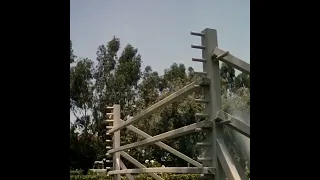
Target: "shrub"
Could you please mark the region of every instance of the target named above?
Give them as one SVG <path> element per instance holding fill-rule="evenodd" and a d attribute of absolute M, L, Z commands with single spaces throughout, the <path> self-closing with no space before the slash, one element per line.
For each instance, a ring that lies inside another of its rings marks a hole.
<path fill-rule="evenodd" d="M 83 175 L 83 170 L 70 170 L 70 175 Z"/>
<path fill-rule="evenodd" d="M 112 180 L 112 177 L 111 176 L 95 175 L 70 175 L 70 180 Z"/>
<path fill-rule="evenodd" d="M 158 174 L 165 180 L 197 180 L 199 179 L 199 175 L 197 174 Z M 102 175 L 70 175 L 70 180 L 112 180 L 112 176 Z M 134 179 L 137 180 L 152 180 L 153 178 L 146 174 L 141 174 L 137 176 L 136 175 Z M 122 180 L 127 180 L 126 176 L 122 176 Z"/>

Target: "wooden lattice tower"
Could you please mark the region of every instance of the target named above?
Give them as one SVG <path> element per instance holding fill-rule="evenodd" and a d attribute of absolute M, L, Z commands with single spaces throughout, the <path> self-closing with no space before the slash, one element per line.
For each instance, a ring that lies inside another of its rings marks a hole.
<path fill-rule="evenodd" d="M 146 173 L 158 180 L 163 179 L 155 173 L 174 173 L 201 174 L 200 179 L 209 179 L 220 180 L 224 179 L 233 180 L 237 180 L 246 179 L 242 170 L 233 159 L 229 153 L 224 142 L 223 127 L 225 125 L 249 138 L 250 138 L 250 126 L 227 113 L 222 110 L 219 63 L 221 61 L 247 74 L 250 74 L 250 65 L 247 63 L 218 48 L 217 37 L 217 31 L 213 29 L 206 29 L 199 33 L 191 32 L 191 35 L 200 36 L 202 45 L 191 45 L 191 48 L 202 49 L 202 58 L 192 58 L 193 61 L 203 63 L 203 72 L 196 72 L 202 76 L 201 78 L 191 83 L 162 100 L 139 113 L 131 119 L 124 121 L 120 119 L 120 106 L 116 105 L 107 108 L 114 111 L 107 114 L 113 117 L 113 120 L 106 120 L 114 124 L 106 127 L 109 129 L 107 135 L 113 135 L 113 148 L 108 146 L 108 155 L 113 154 L 113 165 L 112 170 L 107 173 L 114 176 L 114 180 L 120 180 L 120 175 L 125 174 L 130 180 L 134 180 L 131 174 Z M 204 88 L 204 99 L 196 99 L 196 103 L 204 103 L 205 107 L 204 112 L 194 114 L 202 120 L 196 123 L 161 134 L 152 137 L 134 126 L 132 124 L 140 120 L 145 119 L 153 113 L 199 89 Z M 124 151 L 125 150 L 153 143 L 165 150 L 177 156 L 196 167 L 169 167 L 147 168 Z M 196 161 L 180 152 L 161 142 L 160 141 L 202 131 L 207 131 L 207 137 L 205 142 L 200 142 L 196 144 L 196 148 L 201 148 L 203 153 Z M 129 129 L 145 139 L 131 144 L 120 146 L 120 130 L 125 128 Z M 125 158 L 140 169 L 127 169 L 123 163 L 120 157 Z"/>

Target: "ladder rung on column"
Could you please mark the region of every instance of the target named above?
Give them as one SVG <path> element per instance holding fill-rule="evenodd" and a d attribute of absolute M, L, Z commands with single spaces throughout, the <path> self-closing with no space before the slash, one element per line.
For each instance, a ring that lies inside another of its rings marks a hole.
<path fill-rule="evenodd" d="M 231 120 L 224 120 L 226 121 L 221 121 L 217 123 L 219 124 L 226 124 L 231 123 Z"/>
<path fill-rule="evenodd" d="M 209 101 L 204 99 L 195 99 L 195 102 L 198 103 L 209 103 Z"/>
<path fill-rule="evenodd" d="M 209 117 L 209 114 L 201 113 L 195 113 L 195 116 L 200 117 Z"/>
<path fill-rule="evenodd" d="M 197 142 L 195 146 L 200 148 L 203 147 L 209 147 L 213 144 L 210 143 L 202 142 L 198 143 Z"/>
<path fill-rule="evenodd" d="M 205 46 L 199 45 L 191 45 L 191 48 L 199 49 L 203 49 L 201 50 L 205 49 Z"/>
<path fill-rule="evenodd" d="M 204 33 L 200 33 L 191 31 L 190 34 L 196 36 L 204 37 L 206 35 Z"/>
<path fill-rule="evenodd" d="M 198 58 L 192 58 L 192 61 L 199 62 L 206 62 L 206 59 Z"/>
<path fill-rule="evenodd" d="M 193 72 L 196 74 L 202 76 L 207 76 L 207 72 Z"/>
<path fill-rule="evenodd" d="M 197 157 L 197 160 L 200 161 L 209 161 L 213 159 L 210 157 Z"/>

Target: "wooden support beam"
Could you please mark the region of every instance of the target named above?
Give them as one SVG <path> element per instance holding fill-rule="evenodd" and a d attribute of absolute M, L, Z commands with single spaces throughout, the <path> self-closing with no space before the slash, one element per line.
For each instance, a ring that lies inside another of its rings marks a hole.
<path fill-rule="evenodd" d="M 194 85 L 200 85 L 204 83 L 204 79 L 199 79 L 195 81 L 186 86 L 170 95 L 162 100 L 146 109 L 138 114 L 132 118 L 119 125 L 114 125 L 114 126 L 110 131 L 109 129 L 109 133 L 113 133 L 124 128 L 129 125 L 130 125 L 139 120 L 145 119 L 155 112 L 169 105 L 170 104 L 179 100 L 191 93 L 195 91 L 197 87 L 197 86 Z"/>
<path fill-rule="evenodd" d="M 120 155 L 126 159 L 139 168 L 146 168 L 146 166 L 145 166 L 138 161 L 128 154 L 122 151 L 121 153 L 120 151 Z M 162 178 L 154 173 L 146 173 L 148 174 L 152 177 L 157 180 L 163 180 Z"/>
<path fill-rule="evenodd" d="M 120 160 L 120 166 L 122 170 L 126 170 L 127 169 L 124 163 Z M 129 180 L 134 180 L 134 177 L 130 174 L 125 174 Z"/>
<path fill-rule="evenodd" d="M 194 132 L 196 128 L 204 127 L 209 125 L 212 123 L 209 121 L 202 121 L 197 123 L 196 123 L 186 126 L 161 134 L 154 136 L 150 138 L 133 143 L 122 146 L 109 150 L 108 153 L 113 153 L 121 151 L 128 149 L 150 144 L 160 141 L 168 139 L 177 137 Z"/>
<path fill-rule="evenodd" d="M 221 87 L 220 72 L 219 62 L 213 61 L 211 59 L 212 53 L 215 48 L 218 47 L 217 34 L 217 30 L 207 28 L 202 31 L 205 35 L 205 36 L 201 38 L 201 44 L 207 48 L 202 51 L 202 58 L 208 60 L 203 63 L 203 71 L 208 73 L 207 77 L 210 79 L 210 85 L 204 88 L 204 99 L 208 101 L 208 102 L 205 106 L 203 113 L 210 115 L 207 119 L 212 120 L 212 131 L 206 133 L 207 135 L 205 143 L 211 144 L 211 146 L 204 147 L 202 150 L 201 157 L 204 158 L 211 157 L 211 160 L 202 161 L 203 167 L 215 167 L 215 177 L 212 177 L 212 175 L 205 175 L 204 173 L 203 179 L 211 179 L 220 180 L 219 169 L 217 164 L 216 145 L 216 136 L 217 138 L 216 130 L 216 121 L 213 121 L 216 117 L 217 112 L 222 108 L 221 95 Z"/>
<path fill-rule="evenodd" d="M 247 124 L 231 115 L 222 110 L 220 110 L 217 114 L 217 118 L 218 118 L 223 121 L 227 121 L 230 122 L 225 124 L 225 125 L 231 128 L 249 138 L 250 138 L 250 125 Z"/>
<path fill-rule="evenodd" d="M 114 119 L 114 125 L 119 125 L 121 123 L 120 120 L 120 105 L 114 105 L 113 113 Z M 113 170 L 120 170 L 120 153 L 114 153 L 113 158 Z M 113 138 L 113 147 L 115 148 L 119 148 L 120 146 L 120 142 L 121 138 L 120 137 L 120 131 L 118 131 L 114 133 Z M 119 175 L 115 175 L 113 178 L 113 180 L 121 180 L 121 176 Z"/>
<path fill-rule="evenodd" d="M 202 164 L 185 155 L 184 154 L 169 146 L 164 143 L 160 142 L 157 142 L 154 144 L 165 150 L 171 153 L 197 167 L 202 167 Z M 126 127 L 127 129 L 135 133 L 144 138 L 151 138 L 153 137 L 148 134 L 135 127 L 132 125 Z M 123 122 L 125 121 L 121 120 L 119 121 Z"/>
<path fill-rule="evenodd" d="M 223 169 L 228 180 L 241 180 L 241 178 L 233 161 L 231 156 L 230 155 L 224 142 L 223 139 L 218 138 L 217 141 L 217 155 Z"/>
<path fill-rule="evenodd" d="M 225 58 L 220 59 L 221 61 L 237 69 L 246 74 L 250 74 L 250 64 L 249 64 L 242 60 L 230 54 L 224 57 Z M 227 52 L 220 49 L 218 47 L 216 48 L 215 48 L 213 52 L 213 56 L 218 56 L 223 54 Z"/>
<path fill-rule="evenodd" d="M 213 168 L 207 167 L 200 168 L 196 167 L 160 167 L 156 168 L 149 168 L 133 169 L 119 170 L 113 171 L 109 171 L 110 176 L 111 175 L 116 174 L 121 174 L 130 173 L 134 174 L 145 173 L 170 173 L 189 174 L 213 174 Z"/>

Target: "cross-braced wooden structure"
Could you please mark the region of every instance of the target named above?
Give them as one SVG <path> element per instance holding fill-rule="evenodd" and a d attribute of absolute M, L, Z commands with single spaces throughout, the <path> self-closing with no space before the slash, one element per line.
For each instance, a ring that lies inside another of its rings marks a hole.
<path fill-rule="evenodd" d="M 250 126 L 222 110 L 221 89 L 219 67 L 219 60 L 245 73 L 250 74 L 250 65 L 247 63 L 231 55 L 228 51 L 224 51 L 218 48 L 217 37 L 217 31 L 213 29 L 206 29 L 199 33 L 191 32 L 191 35 L 201 36 L 202 45 L 191 45 L 191 48 L 202 49 L 202 58 L 193 58 L 192 61 L 203 62 L 203 72 L 198 72 L 201 76 L 201 78 L 191 83 L 162 100 L 141 112 L 132 118 L 125 121 L 120 119 L 120 106 L 116 105 L 108 108 L 114 111 L 106 114 L 112 119 L 106 120 L 114 125 L 106 127 L 111 130 L 106 134 L 112 136 L 112 140 L 108 140 L 109 143 L 113 142 L 113 146 L 107 146 L 108 151 L 107 155 L 114 158 L 108 161 L 113 163 L 113 168 L 109 167 L 108 175 L 114 175 L 114 180 L 120 180 L 120 175 L 125 174 L 131 180 L 135 178 L 130 174 L 147 173 L 155 179 L 159 180 L 163 179 L 155 173 L 174 173 L 201 174 L 201 179 L 211 179 L 218 180 L 222 179 L 235 180 L 247 179 L 243 175 L 226 148 L 223 133 L 223 126 L 227 126 L 249 138 L 250 138 Z M 204 112 L 194 114 L 205 119 L 196 123 L 161 134 L 152 137 L 141 130 L 131 125 L 140 120 L 145 119 L 153 113 L 182 98 L 200 88 L 204 88 L 204 99 L 196 99 L 196 103 L 204 103 L 205 107 Z M 128 149 L 150 144 L 152 143 L 192 164 L 194 167 L 169 167 L 147 168 L 124 151 Z M 197 143 L 197 148 L 202 148 L 204 153 L 196 161 L 189 157 L 161 142 L 161 141 L 200 131 L 208 131 L 206 141 Z M 147 139 L 126 145 L 120 146 L 120 130 L 126 128 Z M 119 157 L 125 158 L 140 169 L 127 169 Z"/>

